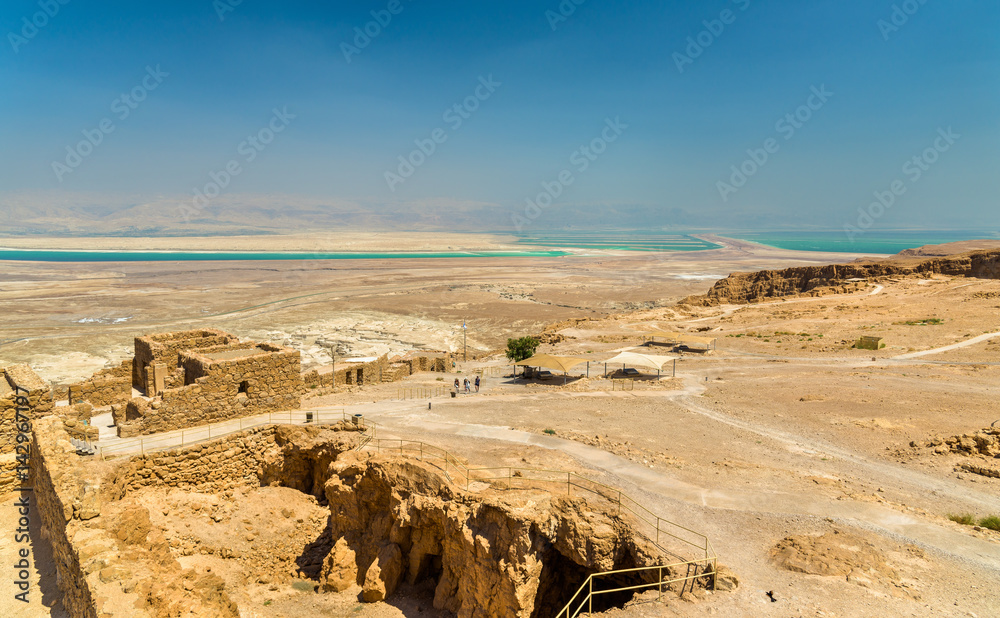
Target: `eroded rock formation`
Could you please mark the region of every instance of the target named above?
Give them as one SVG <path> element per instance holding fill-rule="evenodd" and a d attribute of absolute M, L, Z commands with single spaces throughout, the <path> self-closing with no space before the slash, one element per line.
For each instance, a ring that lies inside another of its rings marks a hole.
<path fill-rule="evenodd" d="M 332 538 L 340 539 L 325 562 L 320 576 L 324 589 L 341 590 L 352 579 L 363 588 L 363 599 L 374 602 L 390 595 L 404 576 L 411 585 L 430 579 L 436 582 L 434 606 L 464 616 L 481 615 L 523 617 L 550 615 L 558 611 L 589 573 L 656 564 L 653 551 L 620 519 L 590 510 L 585 499 L 556 496 L 527 507 L 514 505 L 502 495 L 488 489 L 481 495 L 456 489 L 437 472 L 415 461 L 345 452 L 333 465 L 324 489 L 330 510 Z"/>
<path fill-rule="evenodd" d="M 1000 278 L 1000 250 L 987 250 L 930 259 L 893 259 L 884 261 L 787 268 L 782 270 L 765 270 L 749 273 L 734 273 L 716 283 L 706 295 L 689 297 L 681 302 L 690 305 L 744 304 L 758 302 L 767 299 L 805 294 L 816 295 L 849 292 L 857 288 L 855 280 L 873 280 L 881 277 L 937 274 L 992 279 Z"/>

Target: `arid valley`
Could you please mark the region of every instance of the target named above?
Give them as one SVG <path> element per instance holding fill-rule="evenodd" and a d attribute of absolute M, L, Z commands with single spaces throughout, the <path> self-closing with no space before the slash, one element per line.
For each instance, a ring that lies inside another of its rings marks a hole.
<path fill-rule="evenodd" d="M 404 439 L 447 450 L 471 469 L 495 467 L 569 471 L 625 493 L 653 512 L 709 538 L 720 565 L 715 591 L 699 586 L 663 594 L 643 589 L 600 614 L 610 616 L 821 616 L 898 615 L 991 616 L 1000 611 L 1000 532 L 977 522 L 1000 515 L 1000 431 L 989 432 L 1000 416 L 1000 288 L 993 249 L 993 277 L 929 271 L 836 277 L 786 295 L 799 283 L 774 273 L 766 286 L 715 285 L 732 273 L 849 263 L 859 255 L 790 252 L 712 236 L 723 247 L 711 251 L 666 253 L 589 251 L 563 257 L 346 260 L 336 261 L 58 264 L 7 261 L 0 291 L 0 367 L 26 363 L 57 389 L 127 359 L 133 338 L 150 333 L 220 329 L 244 339 L 272 342 L 300 352 L 303 371 L 318 369 L 318 384 L 302 396 L 302 409 L 361 415 L 378 426 L 380 440 Z M 240 616 L 427 616 L 480 615 L 435 597 L 435 580 L 403 582 L 384 602 L 364 603 L 361 583 L 325 590 L 326 572 L 280 562 L 304 552 L 324 529 L 331 484 L 318 500 L 292 479 L 276 487 L 193 483 L 131 491 L 124 500 L 106 503 L 91 524 L 148 512 L 149 544 L 159 537 L 189 578 L 216 576 Z M 422 370 L 396 382 L 328 387 L 331 349 L 339 358 L 389 356 L 416 349 L 450 352 L 456 363 L 443 374 Z M 188 615 L 168 593 L 142 592 L 142 573 L 91 567 L 103 615 Z M 651 329 L 714 337 L 714 349 L 681 351 L 675 374 L 623 380 L 618 368 L 603 362 L 623 350 L 671 350 L 648 342 Z M 540 335 L 539 352 L 594 360 L 549 380 L 515 379 L 502 350 L 508 337 Z M 480 498 L 538 518 L 564 507 L 551 487 L 506 489 L 494 483 Z M 14 608 L 14 616 L 65 615 L 50 556 L 39 542 L 32 576 L 49 607 Z M 482 376 L 480 391 L 448 397 L 452 378 Z M 896 260 L 911 264 L 971 248 L 956 246 Z M 855 342 L 866 334 L 883 338 L 880 350 L 856 349 Z M 482 239 L 433 238 L 423 244 L 458 247 Z M 5 537 L 0 543 L 3 561 L 15 560 L 15 545 Z M 545 599 L 566 599 L 580 584 L 565 573 L 565 594 Z M 555 606 L 537 605 L 532 616 L 554 615 Z M 217 539 L 230 537 L 231 550 L 222 551 Z M 619 513 L 623 525 L 642 526 Z"/>

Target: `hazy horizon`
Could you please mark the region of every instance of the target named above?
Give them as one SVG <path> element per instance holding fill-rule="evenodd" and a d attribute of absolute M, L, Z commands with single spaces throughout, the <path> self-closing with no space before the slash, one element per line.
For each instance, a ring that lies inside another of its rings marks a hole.
<path fill-rule="evenodd" d="M 384 0 L 339 7 L 300 2 L 275 6 L 220 0 L 164 5 L 57 3 L 46 14 L 37 2 L 7 2 L 0 13 L 6 43 L 0 58 L 4 125 L 0 183 L 0 233 L 95 231 L 159 233 L 238 228 L 372 227 L 506 231 L 577 228 L 827 229 L 868 234 L 895 229 L 998 229 L 1000 50 L 995 32 L 1000 6 L 968 2 L 760 3 L 753 0 L 719 0 L 705 4 L 636 2 L 624 7 L 575 0 L 475 5 Z"/>

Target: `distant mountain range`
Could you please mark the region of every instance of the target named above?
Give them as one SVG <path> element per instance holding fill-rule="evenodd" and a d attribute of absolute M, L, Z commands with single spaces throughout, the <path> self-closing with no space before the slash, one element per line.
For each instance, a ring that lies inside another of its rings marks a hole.
<path fill-rule="evenodd" d="M 50 235 L 59 236 L 175 236 L 248 235 L 346 229 L 396 231 L 515 231 L 514 214 L 524 215 L 524 206 L 513 207 L 490 203 L 441 199 L 389 204 L 368 200 L 335 200 L 293 195 L 221 195 L 211 200 L 197 201 L 190 197 L 54 193 L 0 194 L 0 236 Z M 693 214 L 682 209 L 640 204 L 605 204 L 569 205 L 556 203 L 530 220 L 524 231 L 587 229 L 713 228 L 719 224 L 718 213 L 701 212 Z M 787 216 L 731 213 L 725 219 L 726 225 L 760 229 L 776 223 L 789 225 Z"/>

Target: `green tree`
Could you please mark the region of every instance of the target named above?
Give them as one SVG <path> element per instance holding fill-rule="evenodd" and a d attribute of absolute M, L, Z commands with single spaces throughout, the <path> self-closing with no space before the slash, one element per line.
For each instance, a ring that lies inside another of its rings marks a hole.
<path fill-rule="evenodd" d="M 529 336 L 513 339 L 508 339 L 507 344 L 506 355 L 508 359 L 515 363 L 533 356 L 540 342 L 536 338 Z"/>

